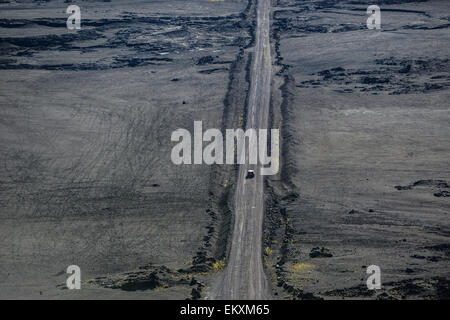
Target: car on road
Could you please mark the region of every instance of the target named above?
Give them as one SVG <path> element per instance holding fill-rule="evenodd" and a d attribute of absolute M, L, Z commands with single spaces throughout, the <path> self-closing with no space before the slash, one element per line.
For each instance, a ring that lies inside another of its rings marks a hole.
<path fill-rule="evenodd" d="M 255 175 L 254 170 L 248 170 L 247 173 L 246 179 L 251 179 L 255 177 Z"/>

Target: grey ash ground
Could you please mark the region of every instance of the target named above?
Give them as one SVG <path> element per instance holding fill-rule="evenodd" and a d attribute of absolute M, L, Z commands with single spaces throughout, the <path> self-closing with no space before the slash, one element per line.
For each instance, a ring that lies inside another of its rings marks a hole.
<path fill-rule="evenodd" d="M 224 0 L 154 1 L 71 1 L 82 9 L 82 30 L 75 32 L 66 31 L 67 3 L 62 0 L 40 1 L 2 1 L 0 5 L 0 298 L 75 299 L 111 298 L 166 299 L 202 299 L 226 263 L 233 220 L 232 214 L 237 168 L 230 166 L 174 166 L 170 160 L 172 131 L 180 127 L 192 130 L 194 120 L 202 120 L 205 128 L 235 128 L 244 126 L 255 23 L 255 1 Z M 263 246 L 265 268 L 275 299 L 449 299 L 450 273 L 450 169 L 450 107 L 450 4 L 446 1 L 366 0 L 274 0 L 271 29 L 274 63 L 271 122 L 282 131 L 282 172 L 266 180 L 266 205 Z M 382 31 L 366 30 L 366 9 L 369 4 L 380 4 L 382 11 Z M 65 290 L 66 268 L 75 263 L 82 269 L 82 291 Z M 383 289 L 369 292 L 365 285 L 367 265 L 380 265 Z"/>
<path fill-rule="evenodd" d="M 13 1 L 0 3 L 1 70 L 0 179 L 1 224 L 0 269 L 0 298 L 196 298 L 201 286 L 194 277 L 207 277 L 214 272 L 213 264 L 225 258 L 230 217 L 227 205 L 229 190 L 233 184 L 233 167 L 177 166 L 171 163 L 171 133 L 178 128 L 192 129 L 194 120 L 202 120 L 205 128 L 237 127 L 242 120 L 246 86 L 245 71 L 248 63 L 241 51 L 252 42 L 252 3 L 233 1 L 220 2 L 201 0 L 197 1 L 81 1 L 82 29 L 73 33 L 66 29 L 67 3 L 60 1 Z M 64 290 L 66 267 L 73 263 L 82 269 L 83 289 L 79 292 Z M 230 86 L 237 86 L 236 94 L 227 93 Z"/>
<path fill-rule="evenodd" d="M 350 1 L 278 1 L 274 12 L 273 34 L 282 84 L 281 106 L 283 125 L 283 172 L 279 179 L 268 179 L 267 192 L 271 197 L 267 211 L 266 236 L 266 264 L 273 281 L 275 294 L 284 299 L 418 299 L 449 299 L 449 268 L 450 204 L 448 196 L 450 178 L 449 163 L 450 79 L 449 58 L 450 54 L 449 3 L 444 1 Z M 380 4 L 382 15 L 382 31 L 372 31 L 365 28 L 365 10 L 369 4 Z M 380 266 L 382 275 L 382 290 L 368 291 L 365 283 L 367 267 L 372 264 Z"/>

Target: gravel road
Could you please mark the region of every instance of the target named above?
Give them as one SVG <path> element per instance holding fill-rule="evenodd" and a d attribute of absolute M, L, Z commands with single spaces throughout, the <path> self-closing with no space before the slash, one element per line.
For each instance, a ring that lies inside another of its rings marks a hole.
<path fill-rule="evenodd" d="M 211 294 L 212 299 L 270 299 L 270 292 L 267 280 L 263 269 L 262 256 L 262 226 L 264 211 L 263 176 L 259 175 L 259 170 L 255 170 L 256 174 L 255 179 L 246 180 L 245 177 L 250 165 L 241 165 L 239 172 L 239 179 L 235 199 L 235 218 L 231 249 L 228 264 L 223 276 L 219 279 Z M 272 75 L 272 62 L 270 48 L 270 20 L 269 16 L 270 10 L 270 0 L 263 0 L 258 2 L 257 15 L 256 45 L 254 49 L 254 57 L 251 74 L 251 85 L 249 96 L 247 128 L 267 128 L 270 100 L 270 87 Z"/>

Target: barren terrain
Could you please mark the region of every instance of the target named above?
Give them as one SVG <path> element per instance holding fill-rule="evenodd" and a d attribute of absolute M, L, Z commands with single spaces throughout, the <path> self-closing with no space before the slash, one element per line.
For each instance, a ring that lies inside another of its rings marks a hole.
<path fill-rule="evenodd" d="M 266 255 L 266 264 L 279 297 L 302 299 L 368 298 L 373 299 L 449 298 L 449 222 L 450 204 L 448 196 L 450 177 L 449 164 L 450 154 L 449 131 L 450 71 L 448 62 L 450 52 L 449 3 L 444 1 L 278 1 L 272 31 L 275 38 L 281 77 L 284 154 L 282 183 L 272 178 L 266 191 L 273 196 L 268 211 L 265 242 L 270 254 Z M 380 31 L 367 29 L 365 10 L 370 3 L 381 5 L 382 27 Z M 366 285 L 366 269 L 370 264 L 381 267 L 382 290 L 368 291 Z"/>
<path fill-rule="evenodd" d="M 450 199 L 450 107 L 450 4 L 443 0 L 305 0 L 257 0 L 71 1 L 55 0 L 45 1 L 20 0 L 0 2 L 0 299 L 193 299 L 216 298 L 335 299 L 450 299 L 450 282 Z M 275 176 L 243 181 L 247 166 L 215 165 L 174 165 L 171 161 L 171 133 L 180 127 L 193 131 L 193 121 L 203 120 L 203 128 L 233 128 L 264 127 L 281 129 L 281 171 Z M 66 30 L 66 8 L 70 3 L 81 6 L 81 31 Z M 366 7 L 373 4 L 381 5 L 381 30 L 366 29 Z M 67 266 L 74 264 L 81 268 L 82 290 L 66 290 Z M 368 290 L 366 269 L 370 264 L 381 267 L 382 290 Z"/>
<path fill-rule="evenodd" d="M 245 94 L 228 94 L 231 79 L 245 91 L 247 62 L 239 52 L 252 41 L 247 3 L 238 1 L 217 2 L 201 1 L 145 1 L 81 2 L 82 30 L 70 32 L 66 28 L 66 3 L 59 1 L 42 2 L 26 1 L 1 4 L 1 108 L 0 141 L 1 157 L 0 182 L 1 194 L 0 298 L 140 298 L 179 298 L 196 297 L 204 286 L 195 282 L 195 275 L 207 275 L 212 272 L 214 261 L 224 259 L 229 223 L 226 219 L 227 185 L 232 186 L 233 174 L 220 172 L 233 169 L 207 166 L 175 166 L 170 160 L 172 132 L 178 128 L 192 129 L 194 120 L 202 120 L 205 128 L 222 128 L 224 119 L 229 119 L 228 127 L 237 126 L 244 110 Z M 65 290 L 66 268 L 74 263 L 81 268 L 83 289 L 78 292 Z"/>

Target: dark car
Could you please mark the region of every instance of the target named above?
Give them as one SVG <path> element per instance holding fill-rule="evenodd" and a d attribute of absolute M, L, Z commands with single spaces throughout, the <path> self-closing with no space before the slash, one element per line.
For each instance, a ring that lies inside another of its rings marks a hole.
<path fill-rule="evenodd" d="M 255 177 L 255 175 L 254 170 L 248 170 L 247 174 L 246 179 L 251 179 Z"/>

